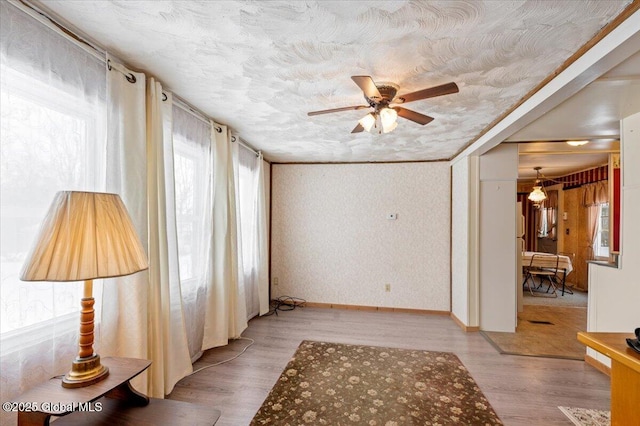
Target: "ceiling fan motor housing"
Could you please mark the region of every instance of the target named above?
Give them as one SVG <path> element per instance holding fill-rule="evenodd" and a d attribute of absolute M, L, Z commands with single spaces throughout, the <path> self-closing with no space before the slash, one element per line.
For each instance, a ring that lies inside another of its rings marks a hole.
<path fill-rule="evenodd" d="M 399 86 L 393 83 L 385 82 L 381 82 L 375 84 L 382 98 L 372 97 L 370 98 L 364 95 L 365 100 L 367 101 L 369 105 L 377 110 L 382 107 L 386 107 L 393 99 L 396 95 L 397 91 L 399 90 Z"/>

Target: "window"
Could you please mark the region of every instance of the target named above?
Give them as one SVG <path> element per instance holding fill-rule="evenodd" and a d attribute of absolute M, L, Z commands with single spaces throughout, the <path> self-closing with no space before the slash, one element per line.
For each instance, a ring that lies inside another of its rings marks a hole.
<path fill-rule="evenodd" d="M 539 238 L 543 238 L 548 236 L 548 227 L 547 212 L 546 214 L 547 209 L 545 208 L 540 208 L 539 211 L 540 219 L 540 223 L 538 231 L 538 236 Z"/>
<path fill-rule="evenodd" d="M 595 257 L 609 257 L 609 234 L 610 230 L 609 225 L 609 213 L 610 211 L 608 202 L 598 205 L 598 209 L 597 232 L 593 249 Z"/>
<path fill-rule="evenodd" d="M 199 271 L 204 271 L 200 264 L 202 260 L 199 250 L 202 232 L 202 210 L 206 195 L 204 193 L 206 176 L 204 174 L 204 159 L 198 150 L 195 142 L 187 140 L 184 136 L 174 133 L 174 163 L 175 183 L 176 215 L 178 236 L 180 279 L 184 282 L 194 279 Z"/>
<path fill-rule="evenodd" d="M 538 238 L 551 238 L 556 238 L 556 230 L 555 232 L 557 209 L 555 208 L 545 208 L 543 207 L 538 210 L 539 218 Z"/>
<path fill-rule="evenodd" d="M 0 121 L 1 149 L 1 206 L 2 228 L 0 257 L 2 273 L 0 321 L 1 334 L 79 311 L 80 287 L 77 283 L 60 284 L 25 282 L 19 280 L 20 271 L 54 195 L 58 190 L 97 190 L 100 186 L 102 165 L 97 154 L 104 139 L 103 106 L 45 84 L 38 80 L 3 65 L 0 103 L 3 107 Z"/>

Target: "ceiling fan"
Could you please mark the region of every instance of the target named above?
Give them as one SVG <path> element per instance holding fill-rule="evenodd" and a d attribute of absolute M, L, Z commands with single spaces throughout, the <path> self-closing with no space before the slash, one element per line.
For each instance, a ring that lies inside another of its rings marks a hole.
<path fill-rule="evenodd" d="M 458 86 L 453 82 L 401 95 L 396 97 L 399 86 L 393 83 L 383 82 L 375 83 L 370 76 L 351 76 L 352 80 L 359 86 L 363 93 L 368 105 L 351 106 L 318 111 L 309 112 L 307 116 L 312 116 L 343 111 L 372 108 L 375 110 L 361 119 L 351 133 L 358 133 L 364 131 L 371 131 L 379 119 L 382 128 L 380 132 L 387 133 L 395 129 L 397 125 L 396 119 L 399 116 L 422 125 L 428 124 L 434 118 L 417 112 L 391 104 L 402 104 L 419 100 L 455 93 L 459 91 Z"/>

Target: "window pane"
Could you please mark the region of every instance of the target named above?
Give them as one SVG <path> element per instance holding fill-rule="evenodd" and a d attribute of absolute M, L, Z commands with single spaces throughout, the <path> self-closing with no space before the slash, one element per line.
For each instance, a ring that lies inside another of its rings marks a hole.
<path fill-rule="evenodd" d="M 595 244 L 594 247 L 594 254 L 599 257 L 609 257 L 609 206 L 608 202 L 603 204 L 599 205 L 598 211 L 599 215 L 598 222 L 598 226 Z"/>

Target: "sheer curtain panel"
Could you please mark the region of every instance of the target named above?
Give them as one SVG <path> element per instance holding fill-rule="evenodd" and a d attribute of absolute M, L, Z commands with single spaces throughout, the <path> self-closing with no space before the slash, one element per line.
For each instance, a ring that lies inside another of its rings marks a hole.
<path fill-rule="evenodd" d="M 238 145 L 234 152 L 234 165 L 236 170 L 237 188 L 237 198 L 239 248 L 241 265 L 239 273 L 243 276 L 244 291 L 248 318 L 258 315 L 260 311 L 259 287 L 260 259 L 258 209 L 259 196 L 258 192 L 260 172 L 258 156 L 252 151 L 236 143 Z"/>
<path fill-rule="evenodd" d="M 204 328 L 205 299 L 207 285 L 208 247 L 211 242 L 212 229 L 210 197 L 208 197 L 209 183 L 213 172 L 211 134 L 211 125 L 178 107 L 173 106 L 173 139 L 175 190 L 175 198 L 181 291 L 189 352 L 192 362 L 201 357 Z"/>
<path fill-rule="evenodd" d="M 0 201 L 1 228 L 0 237 L 0 267 L 2 280 L 0 288 L 0 400 L 10 401 L 27 389 L 56 375 L 65 373 L 77 352 L 77 337 L 82 283 L 20 282 L 19 272 L 55 193 L 62 190 L 104 191 L 105 90 L 105 71 L 103 63 L 8 2 L 2 0 L 0 7 L 0 153 L 1 170 Z M 1 412 L 0 424 L 16 424 L 15 413 Z M 99 340 L 102 324 L 96 324 L 96 349 L 101 352 Z M 99 285 L 96 281 L 95 295 L 99 302 Z"/>

